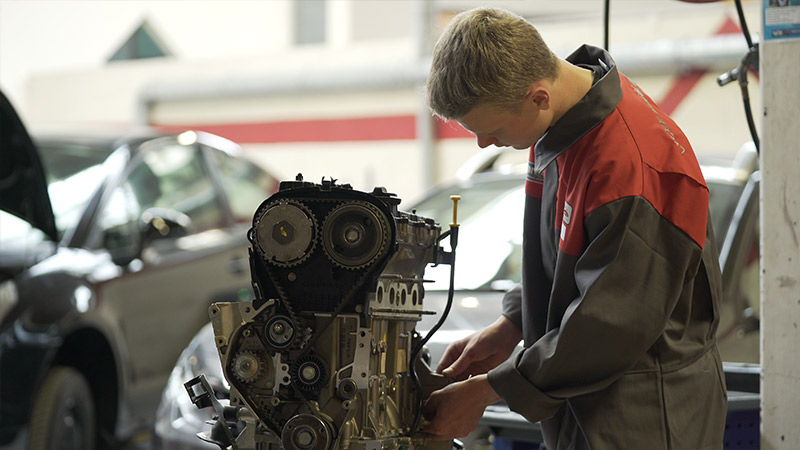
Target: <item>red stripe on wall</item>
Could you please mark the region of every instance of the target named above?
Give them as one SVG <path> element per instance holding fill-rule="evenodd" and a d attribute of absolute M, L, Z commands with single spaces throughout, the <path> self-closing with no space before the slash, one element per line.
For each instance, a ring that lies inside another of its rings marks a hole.
<path fill-rule="evenodd" d="M 680 75 L 674 82 L 663 98 L 658 104 L 667 115 L 671 115 L 690 93 L 694 88 L 707 73 L 708 69 L 693 69 Z M 715 35 L 720 35 L 737 33 L 741 33 L 741 29 L 729 16 L 716 32 Z"/>
<path fill-rule="evenodd" d="M 742 33 L 740 26 L 733 20 L 729 16 L 718 30 L 717 30 L 715 34 L 718 35 Z"/>
<path fill-rule="evenodd" d="M 361 118 L 323 119 L 295 121 L 284 121 L 249 123 L 219 124 L 199 125 L 195 124 L 165 125 L 154 124 L 158 128 L 170 130 L 183 129 L 192 129 L 204 131 L 222 136 L 242 144 L 255 143 L 316 142 L 394 140 L 414 139 L 416 135 L 415 117 L 411 115 Z"/>
<path fill-rule="evenodd" d="M 693 69 L 679 76 L 673 84 L 670 89 L 658 104 L 667 115 L 671 115 L 705 75 L 708 71 L 705 69 Z"/>
<path fill-rule="evenodd" d="M 220 124 L 207 124 L 203 125 L 193 124 L 152 124 L 158 128 L 163 130 L 178 131 L 192 129 L 216 134 L 242 144 L 265 143 L 366 141 L 397 140 L 411 140 L 417 137 L 415 116 L 410 115 L 361 118 L 319 119 L 292 121 Z M 474 136 L 455 121 L 446 122 L 436 119 L 435 130 L 438 139 L 469 138 Z"/>

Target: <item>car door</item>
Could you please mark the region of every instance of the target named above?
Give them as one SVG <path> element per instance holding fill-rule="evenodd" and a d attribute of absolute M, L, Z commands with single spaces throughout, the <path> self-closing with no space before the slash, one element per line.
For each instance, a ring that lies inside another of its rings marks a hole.
<path fill-rule="evenodd" d="M 99 286 L 99 294 L 104 314 L 111 316 L 118 324 L 126 346 L 127 358 L 126 374 L 131 387 L 128 391 L 135 408 L 138 402 L 154 407 L 175 360 L 194 335 L 208 320 L 207 307 L 214 301 L 236 301 L 238 291 L 249 287 L 249 272 L 238 267 L 232 270 L 230 262 L 247 257 L 245 234 L 231 231 L 232 222 L 226 204 L 212 179 L 199 145 L 181 145 L 173 138 L 162 138 L 143 144 L 141 153 L 133 160 L 129 171 L 111 192 L 98 218 L 98 226 L 105 237 L 104 244 L 113 255 L 116 249 L 132 244 L 140 246 L 138 257 L 125 264 L 121 275 Z M 167 230 L 164 237 L 152 236 L 154 230 L 163 230 L 162 215 L 176 217 L 178 232 Z"/>
<path fill-rule="evenodd" d="M 0 92 L 0 161 L 0 210 L 8 212 L 23 219 L 46 234 L 52 241 L 57 241 L 58 237 L 44 173 L 38 152 L 25 127 L 11 104 L 2 92 Z"/>
<path fill-rule="evenodd" d="M 759 216 L 759 196 L 760 172 L 756 171 L 750 176 L 735 207 L 728 231 L 720 247 L 720 261 L 722 268 L 723 302 L 723 317 L 728 316 L 731 320 L 721 320 L 718 338 L 721 357 L 728 362 L 759 363 L 760 355 L 760 347 L 759 319 L 760 315 Z"/>

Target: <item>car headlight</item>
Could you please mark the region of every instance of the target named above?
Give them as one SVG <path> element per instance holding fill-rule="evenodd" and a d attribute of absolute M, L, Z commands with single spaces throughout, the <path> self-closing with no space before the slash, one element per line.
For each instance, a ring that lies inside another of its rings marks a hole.
<path fill-rule="evenodd" d="M 218 354 L 214 342 L 213 331 L 209 323 L 196 335 L 177 360 L 163 393 L 161 402 L 156 417 L 156 434 L 163 439 L 168 437 L 179 438 L 183 436 L 196 441 L 199 447 L 202 442 L 194 435 L 207 429 L 206 422 L 212 420 L 214 412 L 212 408 L 199 409 L 192 402 L 184 386 L 185 382 L 204 373 L 214 390 L 216 395 L 225 406 L 229 401 L 229 386 L 223 375 Z"/>
<path fill-rule="evenodd" d="M 2 323 L 9 312 L 17 305 L 19 298 L 17 287 L 13 280 L 7 280 L 7 281 L 0 283 L 0 323 Z"/>

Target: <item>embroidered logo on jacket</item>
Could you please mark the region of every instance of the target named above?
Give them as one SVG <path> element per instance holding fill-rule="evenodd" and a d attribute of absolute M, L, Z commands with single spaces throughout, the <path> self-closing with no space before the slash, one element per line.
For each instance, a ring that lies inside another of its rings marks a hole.
<path fill-rule="evenodd" d="M 572 217 L 573 207 L 569 203 L 565 202 L 564 206 L 563 215 L 562 225 L 560 235 L 560 239 L 563 241 L 565 238 L 567 225 L 569 225 L 571 221 Z"/>

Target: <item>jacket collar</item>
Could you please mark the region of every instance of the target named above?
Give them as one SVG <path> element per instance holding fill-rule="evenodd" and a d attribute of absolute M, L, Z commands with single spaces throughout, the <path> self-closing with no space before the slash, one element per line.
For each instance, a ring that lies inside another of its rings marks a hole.
<path fill-rule="evenodd" d="M 595 82 L 586 95 L 557 121 L 534 146 L 535 161 L 535 173 L 540 174 L 563 152 L 574 144 L 609 115 L 618 105 L 622 97 L 619 74 L 615 63 L 608 52 L 602 49 L 587 45 L 583 45 L 565 59 L 572 64 L 584 66 L 593 70 L 595 77 Z"/>

